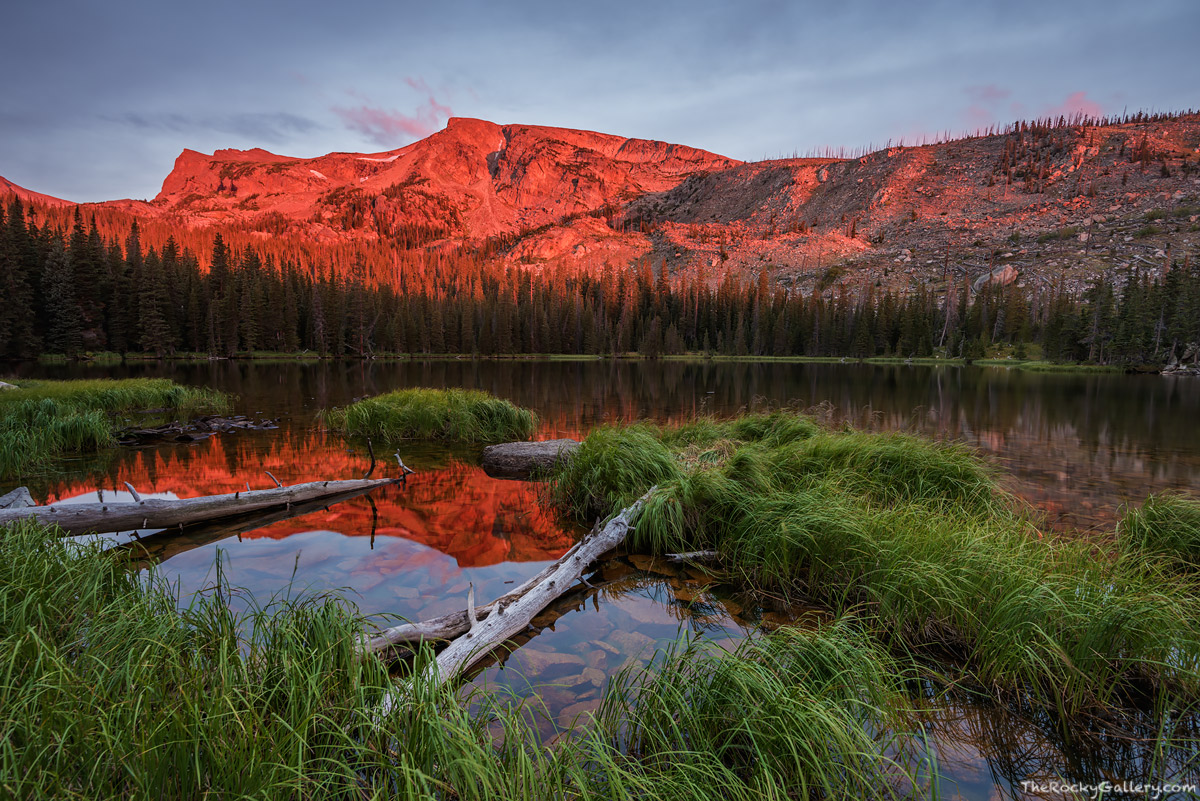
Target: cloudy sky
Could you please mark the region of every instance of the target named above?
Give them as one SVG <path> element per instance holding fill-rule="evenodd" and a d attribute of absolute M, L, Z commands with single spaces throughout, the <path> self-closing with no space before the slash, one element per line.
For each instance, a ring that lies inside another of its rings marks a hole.
<path fill-rule="evenodd" d="M 370 0 L 182 3 L 171 0 L 43 0 L 4 3 L 0 11 L 0 175 L 31 189 L 77 201 L 153 197 L 181 149 L 257 148 L 308 157 L 334 151 L 380 151 L 399 147 L 442 127 L 448 115 L 570 127 L 688 144 L 740 159 L 801 155 L 829 146 L 863 147 L 1051 113 L 1200 108 L 1200 65 L 1195 56 L 1200 4 L 1197 0 L 936 2 L 828 0 L 822 3 L 761 0 L 597 3 Z"/>

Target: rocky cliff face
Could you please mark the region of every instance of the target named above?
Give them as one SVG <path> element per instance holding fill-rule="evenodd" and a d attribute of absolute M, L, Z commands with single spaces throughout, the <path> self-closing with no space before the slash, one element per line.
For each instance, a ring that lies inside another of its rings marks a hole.
<path fill-rule="evenodd" d="M 738 162 L 694 148 L 567 129 L 514 125 L 503 126 L 480 120 L 454 118 L 443 130 L 402 149 L 374 154 L 334 153 L 311 159 L 290 158 L 259 150 L 221 150 L 210 156 L 187 150 L 180 155 L 159 194 L 142 213 L 175 216 L 188 225 L 269 222 L 275 229 L 323 226 L 346 235 L 410 236 L 428 240 L 447 238 L 477 240 L 555 224 L 649 192 L 667 191 L 691 174 L 730 168 Z"/>
<path fill-rule="evenodd" d="M 920 147 L 892 148 L 852 159 L 795 159 L 753 163 L 691 176 L 666 192 L 646 194 L 626 205 L 623 219 L 628 229 L 651 232 L 653 258 L 674 270 L 698 265 L 768 273 L 782 281 L 809 289 L 824 282 L 901 287 L 935 279 L 942 286 L 965 275 L 973 281 L 986 273 L 1000 283 L 1026 276 L 1042 281 L 1063 280 L 1081 287 L 1091 275 L 1111 269 L 1163 270 L 1171 258 L 1195 257 L 1200 248 L 1200 115 L 1163 120 L 1100 126 L 1027 126 L 1017 131 Z"/>

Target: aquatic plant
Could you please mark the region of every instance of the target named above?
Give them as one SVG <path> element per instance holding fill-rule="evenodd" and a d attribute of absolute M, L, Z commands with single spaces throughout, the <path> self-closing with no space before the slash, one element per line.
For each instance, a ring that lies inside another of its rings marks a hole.
<path fill-rule="evenodd" d="M 106 380 L 20 381 L 17 389 L 0 392 L 0 479 L 19 475 L 34 465 L 63 454 L 93 452 L 113 442 L 114 415 L 123 412 L 160 409 L 187 416 L 202 410 L 220 410 L 228 407 L 229 397 L 215 390 L 182 386 L 166 379 L 140 379 Z"/>
<path fill-rule="evenodd" d="M 535 413 L 479 390 L 414 388 L 396 391 L 356 402 L 344 408 L 334 409 L 324 413 L 323 418 L 332 430 L 351 436 L 369 437 L 382 442 L 396 442 L 406 439 L 439 439 L 469 442 L 493 442 L 528 439 L 534 432 L 537 420 Z"/>

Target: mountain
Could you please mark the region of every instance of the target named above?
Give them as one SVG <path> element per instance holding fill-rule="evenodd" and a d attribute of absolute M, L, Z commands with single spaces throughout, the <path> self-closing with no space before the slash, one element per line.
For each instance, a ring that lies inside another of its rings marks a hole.
<path fill-rule="evenodd" d="M 379 153 L 335 153 L 308 159 L 281 156 L 262 150 L 220 150 L 210 156 L 186 149 L 177 159 L 158 196 L 148 203 L 126 201 L 116 204 L 143 216 L 171 218 L 186 226 L 247 225 L 276 233 L 287 231 L 318 239 L 383 237 L 417 247 L 439 241 L 479 241 L 556 225 L 650 193 L 667 191 L 692 174 L 732 168 L 741 162 L 685 146 L 558 128 L 496 124 L 480 120 L 452 118 L 444 130 L 403 148 Z"/>
<path fill-rule="evenodd" d="M 917 281 L 942 281 L 955 272 L 978 278 L 1083 281 L 1100 271 L 1141 265 L 1158 270 L 1166 258 L 1196 253 L 1200 188 L 1200 115 L 1188 113 L 1097 121 L 1080 119 L 1020 123 L 986 135 L 921 146 L 892 147 L 858 157 L 787 159 L 745 163 L 691 147 L 583 131 L 453 118 L 443 130 L 405 147 L 380 153 L 334 153 L 314 158 L 292 158 L 260 150 L 219 150 L 211 156 L 185 149 L 153 201 L 114 201 L 92 207 L 141 217 L 155 231 L 227 232 L 234 243 L 272 240 L 343 248 L 337 253 L 448 249 L 464 243 L 488 258 L 535 266 L 565 260 L 591 268 L 647 259 L 671 272 L 764 274 L 786 286 L 825 287 L 835 284 L 905 286 Z M 43 204 L 66 203 L 38 195 Z"/>
<path fill-rule="evenodd" d="M 0 198 L 15 196 L 28 203 L 34 203 L 49 207 L 61 208 L 72 207 L 76 205 L 69 201 L 32 191 L 18 185 L 0 176 Z"/>

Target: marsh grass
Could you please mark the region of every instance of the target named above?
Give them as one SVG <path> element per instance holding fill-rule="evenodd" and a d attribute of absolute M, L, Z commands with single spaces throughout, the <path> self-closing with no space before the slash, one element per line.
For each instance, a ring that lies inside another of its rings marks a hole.
<path fill-rule="evenodd" d="M 1148 497 L 1141 507 L 1128 510 L 1119 524 L 1117 533 L 1120 546 L 1128 552 L 1141 552 L 1161 558 L 1168 569 L 1200 570 L 1200 501 L 1180 494 L 1161 494 Z"/>
<path fill-rule="evenodd" d="M 452 689 L 408 677 L 408 699 L 380 718 L 373 707 L 394 680 L 378 660 L 360 658 L 355 647 L 365 620 L 337 597 L 282 598 L 235 615 L 228 607 L 230 589 L 221 582 L 183 607 L 155 574 L 133 574 L 103 554 L 100 543 L 77 545 L 53 530 L 24 522 L 0 533 L 0 784 L 7 798 L 373 798 L 538 799 L 551 798 L 742 799 L 791 796 L 786 789 L 802 785 L 835 797 L 883 797 L 904 773 L 882 755 L 884 740 L 868 732 L 888 725 L 883 708 L 890 670 L 869 641 L 840 624 L 812 633 L 788 635 L 719 656 L 691 646 L 660 662 L 656 673 L 625 673 L 622 692 L 609 693 L 593 727 L 548 749 L 522 711 L 501 698 L 463 699 Z M 411 676 L 423 676 L 424 651 Z"/>
<path fill-rule="evenodd" d="M 594 431 L 553 479 L 549 494 L 568 510 L 608 514 L 657 483 L 660 490 L 649 499 L 631 537 L 631 547 L 653 553 L 716 549 L 731 580 L 782 596 L 820 600 L 838 613 L 855 612 L 872 620 L 879 639 L 916 656 L 962 666 L 967 680 L 985 689 L 1029 694 L 1037 700 L 1071 709 L 1114 704 L 1145 691 L 1200 698 L 1200 580 L 1178 575 L 1169 582 L 1145 546 L 1097 551 L 1097 544 L 1059 539 L 1040 531 L 1026 510 L 996 487 L 992 470 L 966 449 L 905 435 L 820 430 L 813 423 L 778 413 L 725 422 L 703 420 L 666 430 L 643 425 Z M 1195 502 L 1155 501 L 1126 521 L 1127 535 L 1177 553 L 1192 546 Z"/>
<path fill-rule="evenodd" d="M 905 753 L 905 744 L 889 733 L 902 728 L 905 703 L 899 689 L 906 671 L 846 619 L 838 619 L 815 630 L 781 629 L 769 638 L 750 639 L 730 655 L 701 641 L 687 641 L 667 650 L 659 672 L 624 671 L 611 681 L 601 713 L 604 733 L 618 733 L 624 750 L 640 757 L 642 769 L 671 776 L 697 776 L 722 793 L 746 786 L 763 798 L 855 797 L 860 798 L 890 797 L 898 792 L 908 771 L 888 753 Z"/>
<path fill-rule="evenodd" d="M 479 390 L 414 388 L 396 391 L 354 403 L 346 407 L 325 412 L 324 419 L 332 430 L 352 436 L 368 437 L 385 442 L 396 442 L 406 439 L 439 439 L 469 442 L 493 442 L 529 439 L 536 427 L 537 417 L 533 412 Z"/>
<path fill-rule="evenodd" d="M 122 380 L 20 381 L 17 389 L 0 393 L 0 479 L 13 477 L 48 459 L 66 454 L 94 452 L 110 444 L 113 438 L 113 415 L 138 410 L 160 409 L 186 417 L 203 410 L 220 410 L 228 407 L 229 398 L 218 391 L 181 386 L 167 379 L 128 379 Z"/>

